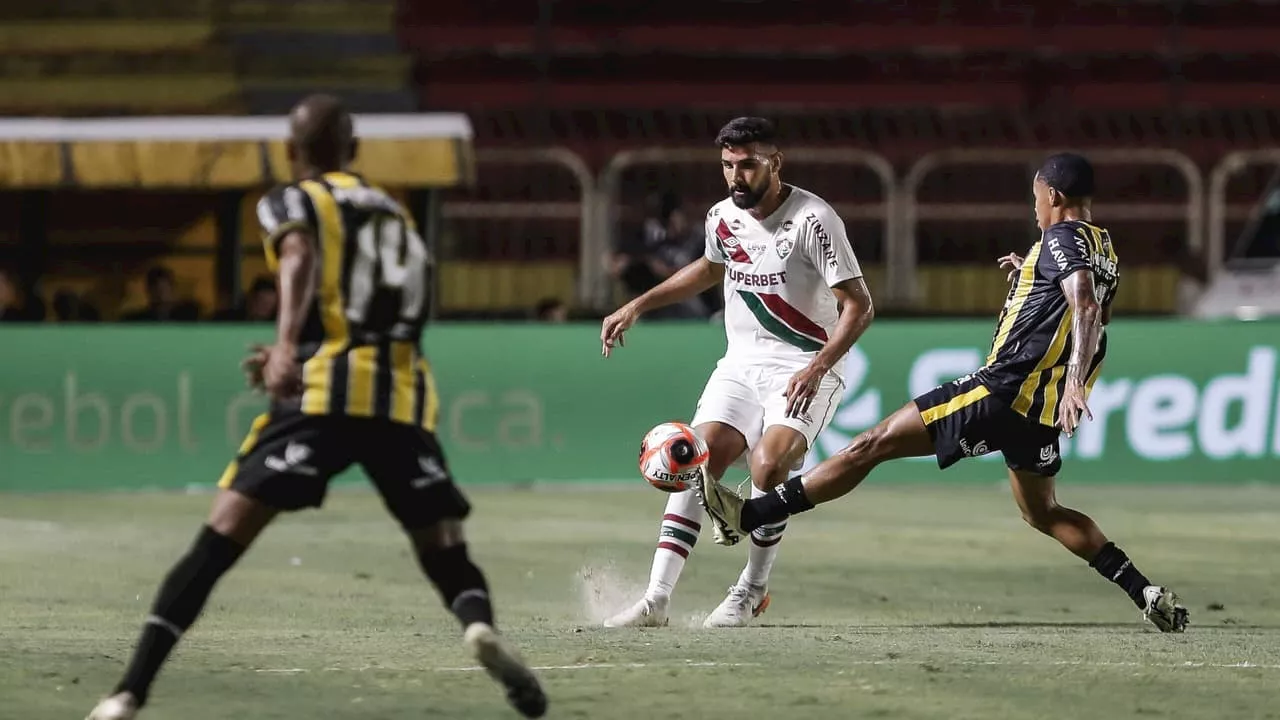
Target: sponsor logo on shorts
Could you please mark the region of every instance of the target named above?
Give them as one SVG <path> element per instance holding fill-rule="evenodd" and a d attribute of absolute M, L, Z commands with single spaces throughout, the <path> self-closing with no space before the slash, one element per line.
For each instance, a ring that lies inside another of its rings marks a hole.
<path fill-rule="evenodd" d="M 313 454 L 312 449 L 304 444 L 290 441 L 287 445 L 283 454 L 283 458 L 273 455 L 269 456 L 264 460 L 264 464 L 268 469 L 281 473 L 292 473 L 313 476 L 319 473 L 315 467 L 305 464 Z"/>
<path fill-rule="evenodd" d="M 971 446 L 967 440 L 962 438 L 959 442 L 959 446 L 966 456 L 973 457 L 984 455 L 989 452 L 989 447 L 987 441 L 981 440 Z"/>
<path fill-rule="evenodd" d="M 411 481 L 411 486 L 415 489 L 422 489 L 434 484 L 449 480 L 448 474 L 437 459 L 432 457 L 420 456 L 418 459 L 418 463 L 424 474 L 424 475 Z"/>
<path fill-rule="evenodd" d="M 1039 454 L 1039 462 L 1037 463 L 1037 467 L 1043 468 L 1048 466 L 1058 459 L 1058 453 L 1053 446 L 1047 446 L 1040 449 Z"/>

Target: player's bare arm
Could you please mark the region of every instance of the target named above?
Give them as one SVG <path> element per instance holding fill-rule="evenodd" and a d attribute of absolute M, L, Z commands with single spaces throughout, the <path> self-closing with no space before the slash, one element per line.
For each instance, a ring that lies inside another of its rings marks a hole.
<path fill-rule="evenodd" d="M 263 385 L 274 399 L 283 399 L 297 396 L 301 391 L 301 373 L 296 361 L 297 345 L 308 310 L 314 298 L 317 264 L 315 241 L 307 231 L 295 230 L 284 236 L 278 245 L 280 305 L 277 323 L 277 337 L 262 370 Z"/>
<path fill-rule="evenodd" d="M 609 357 L 615 344 L 620 347 L 624 345 L 624 334 L 638 319 L 643 313 L 692 298 L 721 282 L 724 275 L 724 266 L 699 257 L 658 285 L 625 305 L 607 317 L 601 325 L 602 356 Z"/>
<path fill-rule="evenodd" d="M 819 388 L 821 381 L 867 329 L 874 317 L 874 307 L 867 287 L 862 277 L 842 281 L 831 288 L 839 307 L 839 315 L 835 329 L 830 338 L 804 369 L 792 376 L 786 391 L 788 416 L 797 417 L 807 412 Z"/>
<path fill-rule="evenodd" d="M 1069 438 L 1079 425 L 1081 413 L 1093 419 L 1086 402 L 1086 377 L 1097 348 L 1102 324 L 1102 311 L 1096 299 L 1092 270 L 1081 269 L 1064 278 L 1060 284 L 1073 312 L 1072 328 L 1073 346 L 1067 369 L 1065 386 L 1059 409 L 1059 426 Z"/>

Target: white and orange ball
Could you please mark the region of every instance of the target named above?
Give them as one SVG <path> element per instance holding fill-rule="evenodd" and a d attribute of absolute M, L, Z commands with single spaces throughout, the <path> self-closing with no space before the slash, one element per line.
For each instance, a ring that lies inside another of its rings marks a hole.
<path fill-rule="evenodd" d="M 690 426 L 679 422 L 667 422 L 658 425 L 649 431 L 642 441 L 639 458 L 639 467 L 642 475 L 653 487 L 666 492 L 680 492 L 691 489 L 691 483 L 710 456 L 705 443 Z"/>

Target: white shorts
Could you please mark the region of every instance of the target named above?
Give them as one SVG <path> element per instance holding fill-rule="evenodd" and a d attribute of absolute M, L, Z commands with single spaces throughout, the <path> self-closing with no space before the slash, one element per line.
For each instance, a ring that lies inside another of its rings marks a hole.
<path fill-rule="evenodd" d="M 735 468 L 746 466 L 750 452 L 759 442 L 768 428 L 777 425 L 793 428 L 804 436 L 811 449 L 817 437 L 830 422 L 842 398 L 844 385 L 838 376 L 829 373 L 823 378 L 807 412 L 798 417 L 786 417 L 787 399 L 785 393 L 791 377 L 804 367 L 770 363 L 750 363 L 726 362 L 722 360 L 711 375 L 700 398 L 691 425 L 696 426 L 711 422 L 721 422 L 738 430 L 746 439 L 748 451 L 734 463 Z M 793 469 L 799 469 L 803 462 L 802 458 Z"/>

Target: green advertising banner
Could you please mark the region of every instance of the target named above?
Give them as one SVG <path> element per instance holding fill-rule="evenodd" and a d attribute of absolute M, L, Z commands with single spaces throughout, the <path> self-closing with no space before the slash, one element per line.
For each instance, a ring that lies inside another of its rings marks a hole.
<path fill-rule="evenodd" d="M 131 327 L 11 327 L 0 330 L 0 491 L 211 486 L 233 454 L 265 399 L 246 390 L 237 366 L 247 344 L 272 338 L 269 326 Z M 640 482 L 634 463 L 643 432 L 662 420 L 690 418 L 703 384 L 725 348 L 722 328 L 701 324 L 643 324 L 629 333 L 627 345 L 608 360 L 601 358 L 596 326 L 494 325 L 433 326 L 425 342 L 442 394 L 440 433 L 456 476 L 464 483 L 601 480 Z M 1280 326 L 1264 323 L 1197 323 L 1174 321 L 1117 321 L 1111 328 L 1110 356 L 1089 401 L 1095 416 L 1064 447 L 1064 482 L 1243 482 L 1280 480 L 1280 385 L 1277 381 Z M 979 366 L 990 338 L 989 321 L 878 321 L 846 360 L 846 394 L 832 424 L 814 448 L 810 463 L 830 454 L 915 395 Z M 901 461 L 878 468 L 870 480 L 1002 481 L 1004 475 L 999 455 L 965 461 L 941 474 L 930 459 Z"/>

